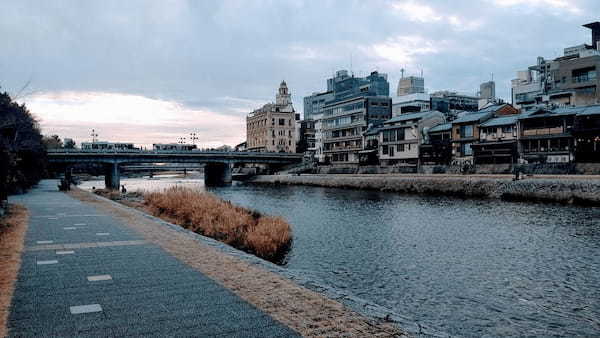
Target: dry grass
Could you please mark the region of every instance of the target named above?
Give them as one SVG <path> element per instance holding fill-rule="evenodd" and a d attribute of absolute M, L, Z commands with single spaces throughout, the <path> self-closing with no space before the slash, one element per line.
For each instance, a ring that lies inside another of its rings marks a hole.
<path fill-rule="evenodd" d="M 188 188 L 173 187 L 160 192 L 153 192 L 144 194 L 144 203 L 152 214 L 177 224 L 202 235 L 213 238 L 237 248 L 254 254 L 262 258 L 273 261 L 277 261 L 281 259 L 290 247 L 292 240 L 292 234 L 290 226 L 283 218 L 279 217 L 264 216 L 256 212 L 234 205 L 227 201 L 222 200 L 209 193 L 196 191 Z"/>
<path fill-rule="evenodd" d="M 14 291 L 14 287 L 21 262 L 21 256 L 28 220 L 28 214 L 25 207 L 18 205 L 11 205 L 8 210 L 8 214 L 0 220 L 0 337 L 7 336 L 7 327 L 6 327 L 12 296 Z"/>

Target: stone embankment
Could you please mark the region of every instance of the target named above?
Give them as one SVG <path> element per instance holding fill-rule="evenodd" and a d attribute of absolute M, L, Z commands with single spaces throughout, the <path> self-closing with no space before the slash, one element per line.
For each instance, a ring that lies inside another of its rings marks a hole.
<path fill-rule="evenodd" d="M 250 182 L 260 184 L 273 184 L 302 185 L 339 188 L 362 189 L 386 191 L 414 194 L 453 196 L 467 198 L 487 198 L 517 201 L 528 201 L 571 204 L 600 206 L 600 177 L 576 178 L 561 178 L 557 176 L 545 178 L 527 178 L 515 181 L 508 175 L 476 175 L 470 176 L 452 175 L 300 175 L 265 175 L 254 177 Z"/>

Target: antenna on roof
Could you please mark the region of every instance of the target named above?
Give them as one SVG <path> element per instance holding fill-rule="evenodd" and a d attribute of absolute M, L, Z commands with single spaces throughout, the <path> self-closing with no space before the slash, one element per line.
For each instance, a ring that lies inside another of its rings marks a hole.
<path fill-rule="evenodd" d="M 423 70 L 421 67 L 420 73 L 420 77 L 423 78 Z"/>
<path fill-rule="evenodd" d="M 493 83 L 494 79 L 494 75 L 495 74 L 491 73 L 491 80 Z"/>
<path fill-rule="evenodd" d="M 404 78 L 404 74 L 405 70 L 403 67 L 401 70 L 401 78 Z"/>
<path fill-rule="evenodd" d="M 353 62 L 352 53 L 350 53 L 350 66 L 351 76 L 354 77 L 353 68 Z"/>

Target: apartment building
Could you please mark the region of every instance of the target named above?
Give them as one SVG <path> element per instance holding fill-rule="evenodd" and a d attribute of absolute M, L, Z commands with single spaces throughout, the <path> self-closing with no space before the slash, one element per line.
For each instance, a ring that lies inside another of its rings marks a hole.
<path fill-rule="evenodd" d="M 323 137 L 323 152 L 325 156 L 325 161 L 334 164 L 359 164 L 359 153 L 363 148 L 363 134 L 367 129 L 369 125 L 378 125 L 391 118 L 391 98 L 384 96 L 360 96 L 339 101 L 335 101 L 326 106 L 323 111 L 322 123 Z"/>
<path fill-rule="evenodd" d="M 562 56 L 552 60 L 546 60 L 542 57 L 538 57 L 536 64 L 523 71 L 517 72 L 517 78 L 512 81 L 512 97 L 514 106 L 533 111 L 539 104 L 563 106 L 586 106 L 600 103 L 600 77 L 598 73 L 600 69 L 600 45 L 597 39 L 600 34 L 600 22 L 594 22 L 583 26 L 592 30 L 592 45 L 584 44 L 566 48 Z"/>

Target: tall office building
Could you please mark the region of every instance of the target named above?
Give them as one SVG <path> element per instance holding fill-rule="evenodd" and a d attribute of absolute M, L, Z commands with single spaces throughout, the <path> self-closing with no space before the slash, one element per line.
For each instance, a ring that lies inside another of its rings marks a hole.
<path fill-rule="evenodd" d="M 422 77 L 411 76 L 405 77 L 402 76 L 398 83 L 397 96 L 401 96 L 420 93 L 425 93 L 424 82 L 424 78 Z"/>

